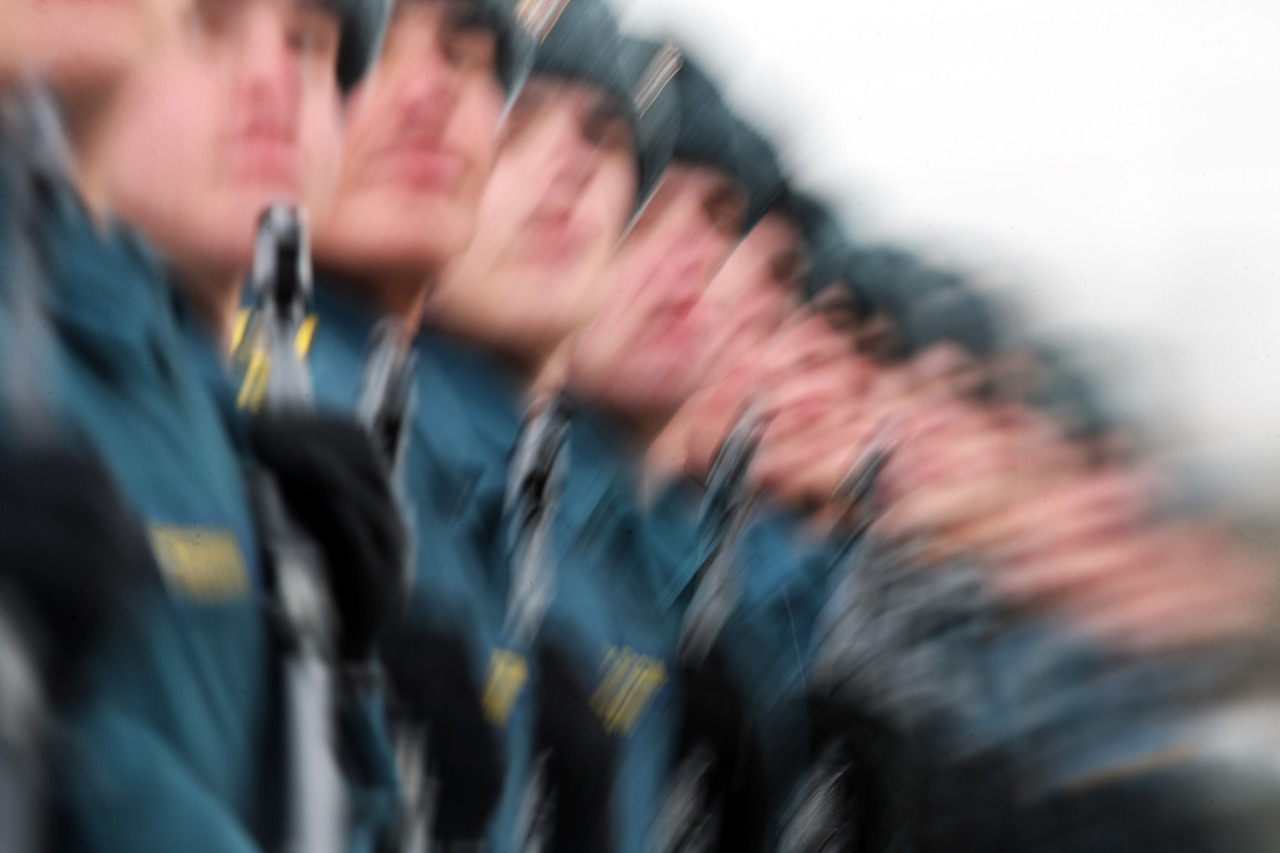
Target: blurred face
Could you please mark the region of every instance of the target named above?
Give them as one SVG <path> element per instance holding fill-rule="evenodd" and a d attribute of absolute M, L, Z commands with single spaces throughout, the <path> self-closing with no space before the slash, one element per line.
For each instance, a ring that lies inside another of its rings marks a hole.
<path fill-rule="evenodd" d="M 877 428 L 877 419 L 868 415 L 865 397 L 872 375 L 872 367 L 853 352 L 846 339 L 831 329 L 821 315 L 802 312 L 776 336 L 762 363 L 762 386 L 767 389 L 764 414 L 768 421 L 761 448 L 758 473 L 764 485 L 788 500 L 823 502 L 829 498 L 860 448 L 860 443 Z"/>
<path fill-rule="evenodd" d="M 505 99 L 495 69 L 497 39 L 470 4 L 445 0 L 398 3 L 386 36 L 380 63 L 356 92 L 351 102 L 344 159 L 332 211 L 318 229 L 315 247 L 321 263 L 364 279 L 387 274 L 412 280 L 416 289 L 423 277 L 438 270 L 465 247 L 474 234 L 478 207 L 496 150 L 495 132 Z"/>
<path fill-rule="evenodd" d="M 677 163 L 671 166 L 658 189 L 616 255 L 606 278 L 610 285 L 600 311 L 573 356 L 570 380 L 590 397 L 632 419 L 653 422 L 669 418 L 701 380 L 705 359 L 706 316 L 701 301 L 706 289 L 737 243 L 744 209 L 744 197 L 734 180 L 715 169 Z"/>
<path fill-rule="evenodd" d="M 940 342 L 917 354 L 910 361 L 909 368 L 920 393 L 945 397 L 954 395 L 969 398 L 980 395 L 987 387 L 988 373 L 982 364 L 960 345 L 945 341 Z"/>
<path fill-rule="evenodd" d="M 601 278 L 630 216 L 638 187 L 631 125 L 618 102 L 592 85 L 536 77 L 525 84 L 506 121 L 499 156 L 479 207 L 479 227 L 468 249 L 451 266 L 433 297 L 432 310 L 440 324 L 523 357 L 547 352 L 591 319 L 598 307 Z"/>
<path fill-rule="evenodd" d="M 190 0 L 8 0 L 4 6 L 0 31 L 0 83 L 10 83 L 16 74 L 29 71 L 47 81 L 63 99 L 73 105 L 80 97 L 98 98 L 119 83 L 120 77 L 176 31 L 181 18 L 190 7 Z"/>
<path fill-rule="evenodd" d="M 801 235 L 787 218 L 777 213 L 770 213 L 759 222 L 736 247 L 707 290 L 706 303 L 714 328 L 709 347 L 713 358 L 726 370 L 744 358 L 758 353 L 759 348 L 783 321 L 794 302 L 804 271 L 804 251 Z"/>
<path fill-rule="evenodd" d="M 234 280 L 251 264 L 256 222 L 263 209 L 275 200 L 289 200 L 312 208 L 322 205 L 336 168 L 341 136 L 341 105 L 335 70 L 340 31 L 339 19 L 321 6 L 296 0 L 199 0 L 183 39 L 177 40 L 141 73 L 122 98 L 113 159 L 113 195 L 120 212 L 135 223 L 186 272 L 198 279 L 229 276 Z"/>

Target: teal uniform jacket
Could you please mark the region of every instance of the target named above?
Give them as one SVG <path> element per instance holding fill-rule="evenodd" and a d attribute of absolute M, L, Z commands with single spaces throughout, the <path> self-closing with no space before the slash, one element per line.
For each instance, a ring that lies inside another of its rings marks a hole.
<path fill-rule="evenodd" d="M 766 504 L 757 509 L 734 549 L 734 568 L 738 601 L 721 634 L 719 647 L 746 702 L 748 713 L 760 732 L 766 766 L 782 805 L 810 757 L 805 697 L 814 623 L 826 600 L 835 560 L 830 550 L 805 530 L 803 517 Z"/>
<path fill-rule="evenodd" d="M 635 853 L 647 849 L 667 793 L 678 744 L 680 722 L 678 644 L 681 617 L 696 564 L 695 526 L 690 523 L 692 507 L 681 494 L 666 493 L 650 508 L 640 505 L 635 458 L 627 444 L 628 428 L 597 411 L 579 404 L 571 418 L 568 469 L 552 527 L 554 592 L 542 623 L 541 638 L 574 663 L 595 711 L 618 749 L 612 808 L 615 849 Z"/>
<path fill-rule="evenodd" d="M 404 492 L 415 536 L 414 576 L 407 621 L 464 644 L 487 718 L 506 754 L 506 776 L 503 794 L 489 834 L 491 850 L 509 850 L 529 757 L 529 706 L 526 689 L 533 673 L 526 649 L 516 647 L 502 632 L 508 575 L 497 546 L 508 460 L 521 424 L 517 386 L 507 371 L 482 353 L 428 333 L 420 333 L 413 344 L 418 359 L 415 380 L 416 403 L 406 450 Z M 318 405 L 350 413 L 357 404 L 370 338 L 379 316 L 369 303 L 336 282 L 322 282 L 316 297 L 317 319 L 310 355 Z"/>
<path fill-rule="evenodd" d="M 77 200 L 64 189 L 42 186 L 38 251 L 58 368 L 50 396 L 66 429 L 102 457 L 150 532 L 158 569 L 156 585 L 139 596 L 134 617 L 103 645 L 91 665 L 91 687 L 84 701 L 64 720 L 66 756 L 59 773 L 67 816 L 60 827 L 77 849 L 113 851 L 252 851 L 261 849 L 262 812 L 272 806 L 260 785 L 269 711 L 268 637 L 261 606 L 261 579 L 248 497 L 232 440 L 192 367 L 161 276 L 139 243 L 120 228 L 95 229 Z"/>
<path fill-rule="evenodd" d="M 442 502 L 449 535 L 470 569 L 479 621 L 475 628 L 482 643 L 477 659 L 484 708 L 505 752 L 502 791 L 487 839 L 493 851 L 512 851 L 520 842 L 520 810 L 529 779 L 532 751 L 534 713 L 530 695 L 537 678 L 536 662 L 530 648 L 506 629 L 505 622 L 512 572 L 501 538 L 509 462 L 521 428 L 524 407 L 522 382 L 509 367 L 490 354 L 462 342 L 436 334 L 422 332 L 416 342 L 421 365 L 433 372 L 450 391 L 439 396 L 432 411 L 425 410 L 425 393 L 419 395 L 420 410 L 425 417 L 420 444 L 423 466 L 437 477 L 430 490 Z"/>

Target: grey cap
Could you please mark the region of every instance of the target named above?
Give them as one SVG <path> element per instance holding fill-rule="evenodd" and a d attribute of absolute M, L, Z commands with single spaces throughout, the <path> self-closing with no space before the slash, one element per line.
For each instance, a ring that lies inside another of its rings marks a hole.
<path fill-rule="evenodd" d="M 325 0 L 325 5 L 337 12 L 341 25 L 341 34 L 337 63 L 337 73 L 339 84 L 344 92 L 349 92 L 362 78 L 372 64 L 379 50 L 389 13 L 393 0 Z"/>
<path fill-rule="evenodd" d="M 517 22 L 534 44 L 530 75 L 552 76 L 591 83 L 614 97 L 628 110 L 633 109 L 630 87 L 619 60 L 622 49 L 621 38 L 615 18 L 605 5 L 597 0 L 547 0 L 541 3 L 521 3 L 517 8 Z"/>
<path fill-rule="evenodd" d="M 1033 346 L 1037 361 L 1039 381 L 1027 401 L 1052 416 L 1062 427 L 1065 434 L 1072 439 L 1084 439 L 1101 435 L 1118 424 L 1110 415 L 1095 378 L 1087 373 L 1068 345 L 1040 342 Z"/>
<path fill-rule="evenodd" d="M 939 343 L 948 342 L 959 345 L 978 358 L 984 358 L 995 351 L 997 344 L 997 324 L 993 308 L 988 301 L 972 290 L 962 285 L 945 285 L 921 294 L 910 300 L 899 321 L 900 337 L 906 351 L 913 354 L 922 352 Z"/>
<path fill-rule="evenodd" d="M 477 12 L 480 21 L 494 33 L 496 44 L 495 69 L 501 83 L 508 96 L 517 91 L 527 74 L 532 52 L 529 40 L 516 23 L 515 12 L 509 0 L 458 0 Z M 391 0 L 392 6 L 397 3 L 410 3 L 435 2 L 435 0 Z M 367 0 L 328 0 L 337 3 L 359 5 Z"/>
<path fill-rule="evenodd" d="M 804 238 L 808 252 L 809 268 L 805 285 L 808 298 L 814 298 L 832 284 L 842 280 L 850 249 L 846 230 L 827 203 L 811 193 L 793 190 L 788 193 L 786 199 L 786 210 Z"/>
<path fill-rule="evenodd" d="M 672 160 L 719 170 L 738 180 L 745 193 L 749 188 L 749 177 L 743 161 L 738 152 L 738 121 L 729 108 L 718 88 L 704 70 L 686 55 L 675 78 L 679 100 L 679 124 L 672 155 Z"/>
<path fill-rule="evenodd" d="M 673 83 L 683 64 L 683 56 L 672 42 L 659 42 L 623 35 L 621 39 L 620 65 L 628 81 L 628 88 L 636 119 L 636 139 L 640 170 L 639 190 L 637 196 L 637 207 L 643 204 L 652 193 L 671 160 L 679 131 L 680 105 L 678 89 Z"/>
<path fill-rule="evenodd" d="M 776 150 L 770 141 L 754 127 L 740 117 L 736 119 L 734 131 L 738 157 L 741 165 L 740 175 L 748 196 L 745 227 L 748 231 L 768 213 L 786 202 L 788 193 L 787 186 Z"/>
<path fill-rule="evenodd" d="M 869 316 L 880 313 L 893 315 L 905 289 L 904 282 L 921 266 L 921 260 L 913 253 L 896 246 L 855 244 L 846 256 L 843 272 L 843 282 L 853 294 L 862 314 Z"/>

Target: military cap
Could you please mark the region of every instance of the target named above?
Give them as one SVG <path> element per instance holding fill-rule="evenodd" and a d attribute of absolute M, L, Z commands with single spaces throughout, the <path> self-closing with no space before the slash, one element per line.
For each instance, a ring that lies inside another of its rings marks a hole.
<path fill-rule="evenodd" d="M 787 201 L 787 186 L 776 150 L 769 140 L 754 127 L 739 117 L 735 122 L 735 140 L 741 165 L 741 174 L 748 198 L 746 217 L 748 229 L 770 212 Z"/>
<path fill-rule="evenodd" d="M 686 55 L 675 78 L 679 100 L 679 125 L 673 151 L 673 160 L 718 169 L 737 179 L 745 192 L 749 187 L 749 176 L 739 153 L 738 137 L 739 123 L 716 86 L 704 69 Z"/>
<path fill-rule="evenodd" d="M 530 74 L 583 82 L 595 86 L 614 99 L 625 112 L 635 137 L 634 148 L 638 172 L 637 207 L 648 195 L 666 163 L 665 158 L 655 165 L 648 150 L 634 91 L 651 59 L 647 51 L 622 36 L 612 13 L 601 0 L 523 0 L 516 7 L 517 21 L 533 43 L 533 55 Z"/>
<path fill-rule="evenodd" d="M 996 347 L 996 320 L 989 302 L 975 292 L 963 286 L 942 286 L 919 295 L 910 300 L 899 321 L 900 337 L 906 351 L 913 354 L 922 352 L 939 343 L 950 342 L 962 347 L 975 357 L 982 358 L 992 353 Z"/>
<path fill-rule="evenodd" d="M 494 33 L 496 44 L 495 68 L 500 81 L 509 96 L 515 93 L 526 76 L 531 55 L 529 42 L 516 23 L 513 9 L 508 0 L 458 0 L 477 13 L 480 22 Z M 387 0 L 327 0 L 345 6 L 358 7 L 367 2 L 374 6 Z M 414 3 L 430 2 L 434 0 L 390 0 L 392 7 L 398 3 Z"/>
<path fill-rule="evenodd" d="M 614 16 L 600 0 L 523 0 L 514 7 L 518 24 L 533 44 L 530 74 L 577 80 L 593 84 L 612 96 L 630 112 L 633 108 L 631 89 L 620 62 L 621 36 Z"/>
<path fill-rule="evenodd" d="M 640 177 L 637 207 L 641 206 L 652 193 L 672 158 L 679 130 L 680 104 L 677 89 L 672 83 L 683 63 L 683 58 L 676 45 L 623 35 L 621 39 L 620 65 L 628 80 L 630 95 L 636 117 L 636 139 L 640 168 Z"/>
<path fill-rule="evenodd" d="M 340 86 L 344 92 L 349 92 L 360 80 L 372 64 L 378 52 L 388 16 L 393 0 L 325 0 L 325 4 L 339 16 L 341 27 L 341 35 L 337 63 L 337 73 Z"/>
<path fill-rule="evenodd" d="M 804 238 L 808 250 L 809 268 L 805 286 L 808 298 L 812 299 L 832 284 L 842 280 L 849 252 L 849 245 L 845 230 L 829 206 L 814 195 L 801 191 L 791 191 L 787 197 L 787 210 Z"/>
<path fill-rule="evenodd" d="M 1108 414 L 1096 380 L 1083 369 L 1069 347 L 1061 344 L 1041 342 L 1032 346 L 1037 358 L 1039 381 L 1027 401 L 1058 421 L 1067 437 L 1081 439 L 1101 435 L 1117 424 Z"/>
<path fill-rule="evenodd" d="M 879 313 L 892 313 L 904 287 L 904 281 L 921 266 L 921 261 L 914 253 L 897 247 L 884 245 L 854 245 L 847 256 L 844 269 L 844 283 L 855 295 L 864 312 L 868 315 Z"/>

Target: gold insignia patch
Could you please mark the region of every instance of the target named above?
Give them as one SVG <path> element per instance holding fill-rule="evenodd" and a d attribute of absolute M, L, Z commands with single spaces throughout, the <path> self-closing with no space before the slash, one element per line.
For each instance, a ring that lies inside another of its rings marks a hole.
<path fill-rule="evenodd" d="M 612 647 L 600 664 L 602 679 L 589 704 L 605 724 L 606 731 L 629 735 L 637 722 L 647 710 L 653 698 L 668 680 L 664 662 L 660 659 L 641 655 L 628 648 Z"/>
<path fill-rule="evenodd" d="M 153 551 L 167 584 L 191 599 L 204 603 L 216 603 L 245 598 L 249 589 L 248 570 L 237 539 L 229 531 L 194 527 L 155 526 L 149 530 Z"/>
<path fill-rule="evenodd" d="M 505 726 L 520 694 L 528 679 L 528 667 L 525 657 L 505 649 L 496 649 L 491 656 L 487 672 L 481 701 L 487 720 L 499 726 Z"/>

